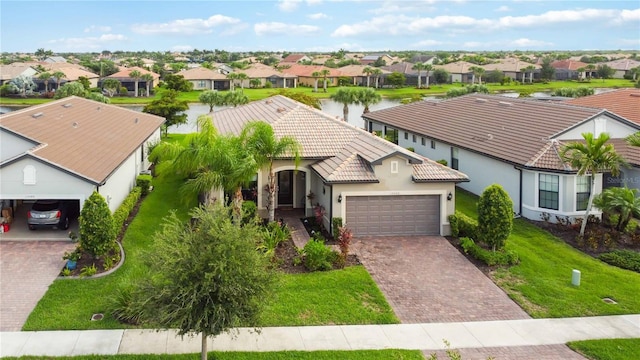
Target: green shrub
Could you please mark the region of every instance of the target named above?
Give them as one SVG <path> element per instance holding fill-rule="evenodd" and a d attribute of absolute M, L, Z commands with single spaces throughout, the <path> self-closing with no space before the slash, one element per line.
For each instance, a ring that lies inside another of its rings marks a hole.
<path fill-rule="evenodd" d="M 334 239 L 338 239 L 339 235 L 339 230 L 341 226 L 342 228 L 343 223 L 342 218 L 337 217 L 333 217 L 335 218 L 332 218 L 332 234 Z"/>
<path fill-rule="evenodd" d="M 258 248 L 270 257 L 274 256 L 276 249 L 280 243 L 290 238 L 290 232 L 287 226 L 283 226 L 278 222 L 270 222 L 264 229 L 262 233 L 262 241 Z"/>
<path fill-rule="evenodd" d="M 243 201 L 242 204 L 242 220 L 244 224 L 247 224 L 256 218 L 257 214 L 257 206 L 255 202 L 251 201 Z"/>
<path fill-rule="evenodd" d="M 505 266 L 519 264 L 519 259 L 518 254 L 510 250 L 505 250 L 493 251 L 485 249 L 477 245 L 471 238 L 464 237 L 460 239 L 463 250 L 470 255 L 490 266 L 501 265 Z"/>
<path fill-rule="evenodd" d="M 615 250 L 611 252 L 604 253 L 599 256 L 599 259 L 611 265 L 636 272 L 640 272 L 640 253 L 634 251 L 628 250 Z"/>
<path fill-rule="evenodd" d="M 507 192 L 499 184 L 494 184 L 487 187 L 483 192 L 479 198 L 477 206 L 478 212 L 478 223 L 476 236 L 471 238 L 477 239 L 491 247 L 493 251 L 502 249 L 505 245 L 505 243 L 511 232 L 513 225 L 513 203 Z"/>
<path fill-rule="evenodd" d="M 407 147 L 406 149 L 412 152 L 415 152 L 415 148 L 413 147 Z"/>
<path fill-rule="evenodd" d="M 95 258 L 104 254 L 110 249 L 116 238 L 117 234 L 115 230 L 113 217 L 104 197 L 95 191 L 85 202 L 79 218 L 80 230 L 79 229 L 80 246 Z"/>
<path fill-rule="evenodd" d="M 437 160 L 436 162 L 445 166 L 448 166 L 448 161 L 444 159 L 439 159 L 441 160 Z"/>
<path fill-rule="evenodd" d="M 114 213 L 113 216 L 113 220 L 114 228 L 117 235 L 122 228 L 129 215 L 137 203 L 141 195 L 141 191 L 142 191 L 140 187 L 134 187 L 134 188 Z"/>
<path fill-rule="evenodd" d="M 146 196 L 149 193 L 152 181 L 152 176 L 150 175 L 138 175 L 136 179 L 136 186 L 140 187 L 142 196 Z"/>
<path fill-rule="evenodd" d="M 454 214 L 449 216 L 449 220 L 451 225 L 452 236 L 457 237 L 467 237 L 476 238 L 478 230 L 478 224 L 476 220 L 470 217 L 459 211 L 456 211 Z"/>
<path fill-rule="evenodd" d="M 314 239 L 310 239 L 303 249 L 304 259 L 304 264 L 307 269 L 311 271 L 324 271 L 333 269 L 333 264 L 337 258 L 337 253 L 333 251 L 321 241 Z"/>

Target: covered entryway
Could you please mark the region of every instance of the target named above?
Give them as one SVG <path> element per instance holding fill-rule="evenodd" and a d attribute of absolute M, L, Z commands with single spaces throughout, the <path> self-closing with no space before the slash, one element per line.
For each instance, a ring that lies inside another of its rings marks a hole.
<path fill-rule="evenodd" d="M 355 236 L 383 236 L 416 235 L 437 235 L 441 234 L 440 195 L 380 195 L 376 196 L 346 196 L 346 224 L 353 232 Z"/>

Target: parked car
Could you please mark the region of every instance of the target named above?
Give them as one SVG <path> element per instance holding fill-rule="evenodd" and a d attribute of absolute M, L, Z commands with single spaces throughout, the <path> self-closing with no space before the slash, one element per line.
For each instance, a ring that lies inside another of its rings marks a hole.
<path fill-rule="evenodd" d="M 30 230 L 35 230 L 36 228 L 51 227 L 57 228 L 61 230 L 65 230 L 69 228 L 70 222 L 76 219 L 79 215 L 79 201 L 75 200 L 37 200 L 28 213 L 28 226 Z"/>

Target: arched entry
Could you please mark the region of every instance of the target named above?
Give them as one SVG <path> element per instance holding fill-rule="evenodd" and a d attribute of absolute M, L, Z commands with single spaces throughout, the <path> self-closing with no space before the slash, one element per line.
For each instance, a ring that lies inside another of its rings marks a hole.
<path fill-rule="evenodd" d="M 306 195 L 307 191 L 310 187 L 309 180 L 309 173 L 306 168 L 298 168 L 297 170 L 292 166 L 290 167 L 281 167 L 275 170 L 277 190 L 275 195 L 276 209 L 281 208 L 306 208 Z"/>

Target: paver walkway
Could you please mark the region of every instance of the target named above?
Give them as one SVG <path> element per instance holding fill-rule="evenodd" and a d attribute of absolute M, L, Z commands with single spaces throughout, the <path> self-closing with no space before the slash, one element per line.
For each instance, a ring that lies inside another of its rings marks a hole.
<path fill-rule="evenodd" d="M 461 254 L 444 237 L 434 236 L 421 236 L 419 237 L 372 237 L 355 239 L 352 248 L 376 282 L 402 323 L 454 322 L 526 319 L 531 318 L 496 285 Z"/>
<path fill-rule="evenodd" d="M 49 286 L 58 275 L 65 262 L 62 258 L 65 251 L 71 251 L 76 245 L 68 241 L 63 242 L 53 241 L 0 241 L 0 331 L 20 331 L 30 313 L 47 290 Z"/>

